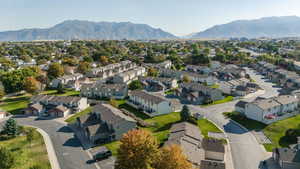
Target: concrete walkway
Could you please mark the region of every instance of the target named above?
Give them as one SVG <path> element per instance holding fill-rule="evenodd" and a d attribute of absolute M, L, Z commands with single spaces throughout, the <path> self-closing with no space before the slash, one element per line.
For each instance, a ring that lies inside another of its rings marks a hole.
<path fill-rule="evenodd" d="M 47 150 L 48 156 L 51 166 L 52 169 L 61 169 L 56 155 L 55 152 L 52 142 L 48 134 L 43 130 L 39 128 L 32 126 L 29 127 L 37 128 L 36 129 L 43 137 L 45 145 Z"/>

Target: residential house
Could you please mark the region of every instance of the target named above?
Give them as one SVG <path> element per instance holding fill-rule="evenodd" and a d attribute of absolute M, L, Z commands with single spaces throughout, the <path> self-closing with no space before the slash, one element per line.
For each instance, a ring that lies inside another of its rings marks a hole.
<path fill-rule="evenodd" d="M 128 94 L 128 86 L 125 84 L 108 84 L 99 83 L 95 83 L 91 84 L 83 84 L 80 90 L 80 96 L 90 98 L 94 98 L 92 99 L 99 98 L 106 98 L 111 99 L 109 98 L 118 99 L 124 99 Z"/>
<path fill-rule="evenodd" d="M 248 118 L 262 122 L 267 124 L 290 117 L 298 113 L 298 105 L 299 101 L 297 97 L 292 95 L 282 95 L 277 97 L 265 99 L 258 99 L 252 102 L 246 104 L 245 110 L 245 114 Z"/>
<path fill-rule="evenodd" d="M 146 74 L 146 69 L 143 67 L 137 67 L 133 69 L 125 72 L 121 73 L 118 74 L 113 77 L 113 82 L 116 83 L 122 83 L 129 84 L 131 81 L 136 80 L 137 80 L 139 76 L 145 76 Z"/>
<path fill-rule="evenodd" d="M 61 77 L 54 79 L 51 81 L 50 86 L 54 88 L 57 88 L 60 84 L 65 85 L 70 81 L 75 81 L 83 77 L 83 75 L 78 73 L 70 75 L 65 75 Z"/>
<path fill-rule="evenodd" d="M 178 84 L 176 79 L 172 78 L 153 77 L 144 77 L 140 76 L 139 79 L 142 83 L 146 85 L 146 87 L 145 85 L 146 90 L 153 91 L 159 91 L 163 90 L 170 89 L 178 87 Z"/>
<path fill-rule="evenodd" d="M 154 116 L 171 113 L 172 111 L 172 107 L 171 102 L 161 97 L 154 95 L 148 93 L 144 91 L 140 91 L 136 90 L 138 91 L 131 91 L 129 94 L 129 99 L 127 103 L 138 109 L 142 109 L 144 113 L 152 117 Z"/>
<path fill-rule="evenodd" d="M 220 161 L 224 161 L 225 151 L 225 146 L 223 144 L 222 140 L 220 140 L 212 138 L 204 138 L 202 141 L 202 146 L 205 151 L 205 159 L 208 160 Z"/>
<path fill-rule="evenodd" d="M 187 65 L 185 69 L 187 71 L 197 73 L 204 74 L 208 74 L 212 72 L 212 70 L 207 66 L 203 66 L 191 65 Z"/>
<path fill-rule="evenodd" d="M 130 130 L 137 128 L 136 122 L 134 119 L 124 114 L 118 109 L 108 104 L 98 104 L 94 106 L 92 112 L 77 118 L 76 124 L 85 137 L 93 144 L 99 144 L 106 143 L 121 139 L 122 135 Z"/>
<path fill-rule="evenodd" d="M 87 108 L 88 107 L 87 98 L 82 97 L 68 96 L 64 96 L 44 95 L 36 95 L 31 98 L 30 103 L 26 109 L 25 108 L 25 112 L 27 115 L 31 115 L 42 116 L 49 115 L 53 117 L 64 117 L 68 115 L 69 114 L 79 112 Z"/>
<path fill-rule="evenodd" d="M 202 160 L 201 162 L 200 169 L 226 169 L 225 163 L 223 162 L 216 161 L 206 160 Z"/>
<path fill-rule="evenodd" d="M 244 101 L 240 101 L 236 103 L 235 106 L 235 111 L 241 113 L 241 114 L 245 114 L 246 104 L 249 102 Z"/>
<path fill-rule="evenodd" d="M 122 61 L 119 63 L 111 64 L 98 68 L 94 68 L 90 71 L 87 74 L 88 77 L 92 77 L 93 78 L 97 77 L 102 79 L 106 79 L 120 73 L 127 71 L 136 67 L 137 66 L 136 64 L 132 62 L 127 60 L 128 61 Z"/>
<path fill-rule="evenodd" d="M 165 60 L 167 61 L 164 61 L 160 63 L 154 63 L 156 64 L 150 63 L 144 64 L 146 68 L 147 67 L 152 67 L 158 69 L 170 69 L 172 66 L 172 62 L 169 60 Z"/>
<path fill-rule="evenodd" d="M 206 102 L 215 101 L 224 99 L 224 96 L 222 95 L 222 91 L 218 89 L 208 87 L 198 83 L 182 83 L 179 88 L 175 90 L 175 95 L 180 98 L 183 102 L 186 102 L 194 104 L 202 104 Z"/>
<path fill-rule="evenodd" d="M 5 118 L 8 114 L 8 113 L 0 109 L 0 119 L 1 119 Z"/>
<path fill-rule="evenodd" d="M 170 130 L 170 133 L 167 141 L 166 141 L 164 145 L 168 145 L 175 144 L 179 145 L 182 149 L 184 154 L 186 155 L 189 162 L 192 163 L 195 168 L 199 168 L 201 161 L 205 158 L 205 154 L 204 149 L 203 149 L 201 144 L 202 144 L 203 137 L 198 127 L 198 126 L 191 124 L 187 122 L 180 122 L 182 123 L 173 124 Z"/>
<path fill-rule="evenodd" d="M 300 137 L 298 137 L 298 142 L 296 146 L 289 148 L 277 148 L 273 149 L 273 151 L 272 156 L 275 161 L 280 167 L 282 169 L 296 169 L 300 168 Z"/>

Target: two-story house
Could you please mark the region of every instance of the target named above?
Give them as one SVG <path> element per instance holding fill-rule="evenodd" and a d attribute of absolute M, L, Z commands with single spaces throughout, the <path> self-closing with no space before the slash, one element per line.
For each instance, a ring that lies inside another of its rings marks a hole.
<path fill-rule="evenodd" d="M 124 99 L 128 94 L 128 86 L 125 84 L 108 84 L 99 83 L 95 83 L 91 84 L 83 84 L 80 90 L 80 96 L 90 98 L 103 98 Z"/>

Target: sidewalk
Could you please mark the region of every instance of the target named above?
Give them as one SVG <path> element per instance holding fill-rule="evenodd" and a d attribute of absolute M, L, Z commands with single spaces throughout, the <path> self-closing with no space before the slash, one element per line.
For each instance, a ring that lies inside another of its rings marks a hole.
<path fill-rule="evenodd" d="M 39 128 L 32 126 L 28 126 L 31 127 L 36 128 L 36 129 L 43 137 L 45 144 L 47 150 L 48 156 L 51 166 L 52 169 L 61 169 L 56 155 L 55 152 L 52 142 L 48 134 L 43 130 Z"/>

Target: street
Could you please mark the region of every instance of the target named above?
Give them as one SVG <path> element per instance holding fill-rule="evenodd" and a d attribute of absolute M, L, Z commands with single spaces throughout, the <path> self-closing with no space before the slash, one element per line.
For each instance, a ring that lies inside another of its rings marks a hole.
<path fill-rule="evenodd" d="M 261 162 L 269 157 L 269 153 L 264 150 L 263 146 L 259 144 L 252 133 L 246 130 L 242 127 L 228 119 L 225 118 L 222 113 L 225 112 L 230 112 L 234 111 L 234 107 L 238 100 L 230 102 L 216 105 L 204 107 L 189 105 L 191 112 L 197 112 L 202 113 L 205 117 L 213 122 L 221 128 L 223 128 L 226 133 L 231 149 L 233 161 L 234 168 L 239 169 L 257 169 L 261 166 Z M 242 100 L 246 101 L 251 101 L 258 97 L 273 97 L 278 95 L 280 88 L 276 88 L 273 83 L 268 82 L 262 75 L 256 74 L 252 69 L 246 69 L 248 74 L 249 73 L 253 80 L 260 85 L 264 92 L 259 91 L 255 93 L 251 94 L 251 96 Z"/>

